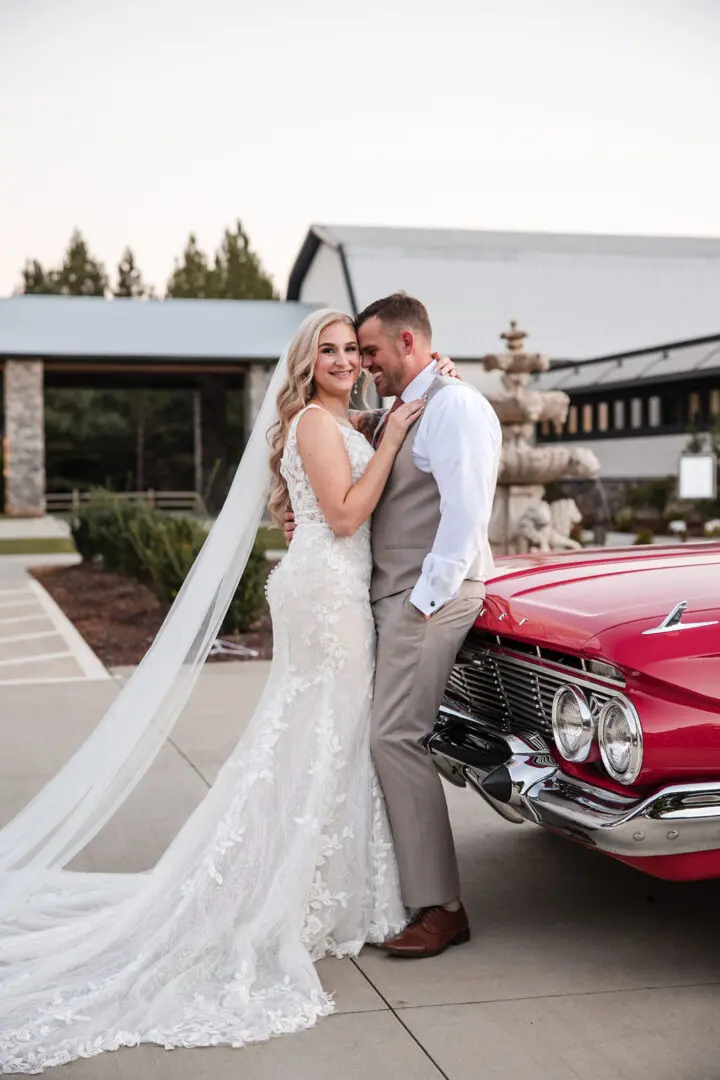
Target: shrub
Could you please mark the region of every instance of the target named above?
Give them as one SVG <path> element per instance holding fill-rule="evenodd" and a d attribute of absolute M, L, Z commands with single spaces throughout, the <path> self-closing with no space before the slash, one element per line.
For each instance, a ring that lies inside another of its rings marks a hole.
<path fill-rule="evenodd" d="M 633 542 L 634 545 L 645 545 L 654 543 L 654 535 L 651 529 L 640 529 L 638 532 Z"/>
<path fill-rule="evenodd" d="M 167 603 L 173 601 L 208 535 L 202 525 L 190 518 L 174 516 L 151 508 L 147 505 L 99 493 L 77 515 L 71 526 L 77 550 L 84 559 L 100 558 L 105 569 L 133 578 L 149 586 L 158 598 Z M 268 567 L 262 544 L 256 544 L 252 551 L 242 578 L 224 621 L 222 631 L 227 632 L 248 630 L 261 617 L 265 605 L 264 588 Z"/>
<path fill-rule="evenodd" d="M 121 539 L 127 534 L 131 518 L 143 513 L 142 505 L 115 498 L 100 492 L 93 496 L 90 502 L 78 512 L 77 516 L 71 521 L 71 529 L 77 551 L 85 560 L 102 557 L 105 565 L 112 564 L 114 568 L 123 562 L 131 553 Z"/>
<path fill-rule="evenodd" d="M 623 532 L 627 532 L 631 531 L 634 523 L 635 513 L 631 507 L 624 507 L 617 512 L 615 519 L 615 525 L 618 531 Z"/>
<path fill-rule="evenodd" d="M 629 486 L 626 495 L 628 505 L 634 509 L 651 509 L 659 515 L 663 514 L 666 505 L 675 491 L 677 482 L 675 477 L 669 476 L 635 484 Z"/>

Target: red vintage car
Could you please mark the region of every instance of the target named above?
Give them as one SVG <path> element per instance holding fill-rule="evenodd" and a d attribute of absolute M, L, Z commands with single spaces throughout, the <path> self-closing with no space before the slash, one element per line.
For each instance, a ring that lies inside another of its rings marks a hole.
<path fill-rule="evenodd" d="M 679 881 L 720 877 L 720 542 L 520 556 L 498 560 L 496 576 L 488 583 L 487 601 L 457 660 L 429 746 L 440 773 L 454 784 L 471 787 L 509 822 L 533 822 L 657 877 Z"/>

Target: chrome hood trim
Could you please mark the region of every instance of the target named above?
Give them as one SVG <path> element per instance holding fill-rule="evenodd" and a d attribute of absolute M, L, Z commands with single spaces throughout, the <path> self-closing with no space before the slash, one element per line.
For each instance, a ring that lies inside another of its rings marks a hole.
<path fill-rule="evenodd" d="M 689 603 L 684 600 L 676 604 L 657 627 L 649 628 L 642 632 L 643 636 L 654 635 L 675 631 L 679 631 L 704 627 L 718 624 L 718 620 L 689 623 L 682 622 L 683 615 Z"/>

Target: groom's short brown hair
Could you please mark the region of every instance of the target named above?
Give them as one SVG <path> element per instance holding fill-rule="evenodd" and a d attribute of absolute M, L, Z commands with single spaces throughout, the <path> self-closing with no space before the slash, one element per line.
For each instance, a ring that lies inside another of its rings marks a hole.
<path fill-rule="evenodd" d="M 430 341 L 432 336 L 432 330 L 427 310 L 421 302 L 403 292 L 398 292 L 380 299 L 370 304 L 355 317 L 355 325 L 357 330 L 371 318 L 377 317 L 386 329 L 397 329 L 398 333 L 405 327 L 422 334 Z"/>

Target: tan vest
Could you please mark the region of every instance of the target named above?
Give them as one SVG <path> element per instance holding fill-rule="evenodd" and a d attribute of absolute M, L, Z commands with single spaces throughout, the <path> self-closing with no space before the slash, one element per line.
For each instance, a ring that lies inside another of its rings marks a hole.
<path fill-rule="evenodd" d="M 434 476 L 417 468 L 413 461 L 412 451 L 417 431 L 417 422 L 409 431 L 397 455 L 386 486 L 372 517 L 372 538 L 373 572 L 371 584 L 371 602 L 414 588 L 419 578 L 425 558 L 432 549 L 440 522 L 440 496 Z M 488 537 L 478 537 L 479 554 L 466 576 L 468 580 L 485 580 L 492 573 L 493 561 Z M 453 380 L 438 376 L 425 396 L 426 403 Z"/>

